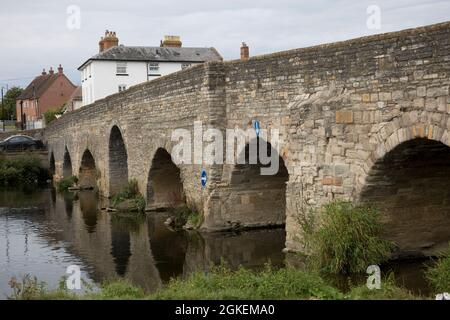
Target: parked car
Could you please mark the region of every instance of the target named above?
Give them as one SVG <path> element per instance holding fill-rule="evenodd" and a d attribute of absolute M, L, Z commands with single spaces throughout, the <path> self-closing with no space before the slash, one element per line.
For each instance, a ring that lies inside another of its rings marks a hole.
<path fill-rule="evenodd" d="M 0 151 L 5 151 L 9 150 L 13 151 L 30 150 L 36 150 L 44 148 L 42 141 L 25 135 L 15 135 L 11 136 L 0 142 Z"/>

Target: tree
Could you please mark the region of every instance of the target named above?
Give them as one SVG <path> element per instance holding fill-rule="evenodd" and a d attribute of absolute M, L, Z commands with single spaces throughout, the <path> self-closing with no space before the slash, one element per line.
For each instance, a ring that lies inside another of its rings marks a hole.
<path fill-rule="evenodd" d="M 1 115 L 1 119 L 13 120 L 16 119 L 16 100 L 21 93 L 22 93 L 23 89 L 19 87 L 13 87 L 7 91 L 3 98 L 3 112 Z"/>

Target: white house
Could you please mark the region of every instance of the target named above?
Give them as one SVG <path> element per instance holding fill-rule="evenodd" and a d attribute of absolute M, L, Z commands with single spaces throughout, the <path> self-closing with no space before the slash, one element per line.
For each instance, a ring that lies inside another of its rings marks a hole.
<path fill-rule="evenodd" d="M 193 48 L 183 47 L 179 36 L 165 36 L 159 47 L 143 47 L 119 45 L 119 41 L 114 32 L 106 31 L 105 35 L 99 43 L 99 54 L 91 57 L 77 69 L 81 72 L 82 94 L 83 105 L 90 104 L 111 94 L 125 90 L 131 86 L 151 80 L 183 69 L 196 64 L 212 61 L 219 61 L 223 59 L 215 48 Z"/>

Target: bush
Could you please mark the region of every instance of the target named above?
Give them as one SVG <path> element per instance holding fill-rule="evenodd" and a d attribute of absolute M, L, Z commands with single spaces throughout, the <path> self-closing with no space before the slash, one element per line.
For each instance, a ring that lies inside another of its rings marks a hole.
<path fill-rule="evenodd" d="M 393 248 L 393 244 L 378 237 L 382 226 L 379 220 L 379 212 L 370 207 L 363 205 L 355 205 L 349 202 L 343 201 L 334 201 L 324 206 L 320 213 L 319 221 L 314 221 L 309 217 L 304 217 L 300 219 L 305 239 L 305 243 L 310 254 L 309 261 L 322 271 L 332 273 L 355 273 L 365 271 L 368 266 L 374 264 L 379 264 L 388 259 Z"/>
<path fill-rule="evenodd" d="M 44 111 L 43 117 L 44 115 L 45 124 L 49 124 L 53 121 L 57 119 L 56 115 L 61 115 L 62 113 L 62 108 L 60 108 L 53 110 L 49 110 L 45 112 Z"/>
<path fill-rule="evenodd" d="M 70 176 L 72 177 L 62 179 L 57 182 L 57 190 L 61 192 L 68 190 L 71 186 L 72 187 L 78 183 L 78 178 L 75 176 Z"/>
<path fill-rule="evenodd" d="M 26 185 L 26 186 L 44 183 L 50 178 L 49 171 L 41 167 L 39 159 L 33 156 L 25 155 L 13 158 L 0 158 L 0 185 L 11 186 Z"/>
<path fill-rule="evenodd" d="M 184 226 L 188 224 L 194 229 L 199 227 L 203 221 L 203 217 L 199 212 L 193 211 L 186 205 L 182 205 L 174 208 L 169 208 L 169 212 L 171 220 L 171 226 L 175 229 L 180 229 Z"/>
<path fill-rule="evenodd" d="M 115 194 L 111 199 L 112 206 L 118 208 L 123 202 L 128 202 L 127 206 L 132 210 L 136 210 L 142 212 L 145 210 L 146 204 L 145 198 L 143 196 L 139 191 L 138 184 L 137 180 L 132 179 L 124 186 L 123 186 L 119 193 Z"/>
<path fill-rule="evenodd" d="M 442 257 L 436 260 L 430 265 L 428 267 L 425 272 L 426 278 L 432 287 L 437 293 L 450 292 L 450 246 L 445 252 Z"/>

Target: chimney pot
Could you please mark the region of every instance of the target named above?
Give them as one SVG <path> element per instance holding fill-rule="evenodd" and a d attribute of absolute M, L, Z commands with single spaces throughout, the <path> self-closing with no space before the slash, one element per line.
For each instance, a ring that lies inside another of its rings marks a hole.
<path fill-rule="evenodd" d="M 115 32 L 107 30 L 105 32 L 105 36 L 103 37 L 101 37 L 101 39 L 99 42 L 99 51 L 100 53 L 112 47 L 120 45 L 119 44 L 119 40 L 116 35 L 116 32 Z"/>
<path fill-rule="evenodd" d="M 248 60 L 249 58 L 249 48 L 244 41 L 243 43 L 242 41 L 242 47 L 241 45 L 240 52 L 241 60 Z"/>
<path fill-rule="evenodd" d="M 58 69 L 58 74 L 63 74 L 63 68 L 60 63 Z"/>
<path fill-rule="evenodd" d="M 46 75 L 47 74 L 45 68 L 43 68 L 42 75 Z"/>
<path fill-rule="evenodd" d="M 166 35 L 162 41 L 160 46 L 163 47 L 182 47 L 182 44 L 180 36 L 176 36 Z"/>
<path fill-rule="evenodd" d="M 52 67 L 50 67 L 49 72 L 50 75 L 53 75 L 54 73 L 54 71 Z"/>

